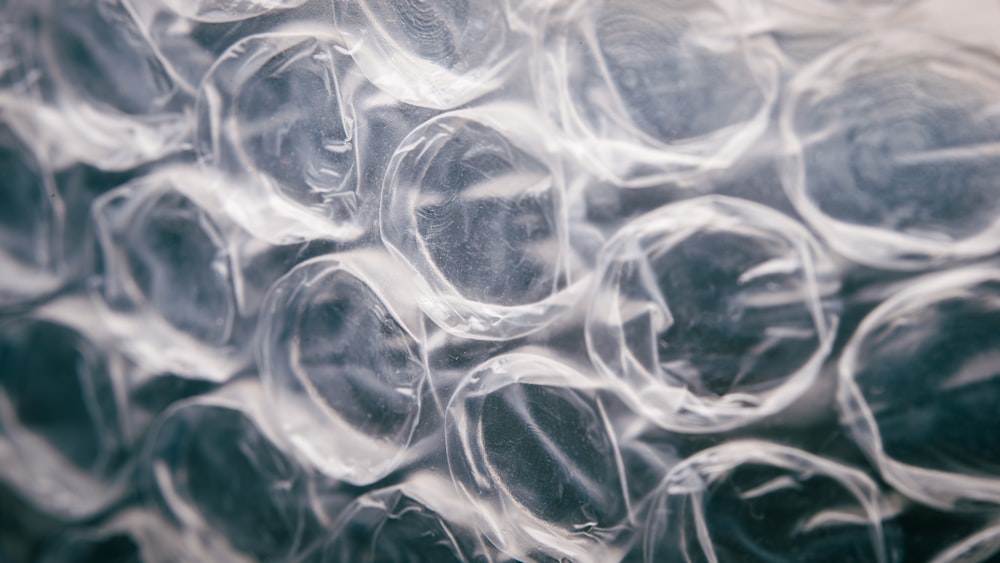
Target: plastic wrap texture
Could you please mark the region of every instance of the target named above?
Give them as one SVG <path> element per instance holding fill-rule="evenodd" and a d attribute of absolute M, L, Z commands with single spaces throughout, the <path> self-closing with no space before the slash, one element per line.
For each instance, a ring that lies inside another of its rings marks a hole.
<path fill-rule="evenodd" d="M 0 0 L 0 561 L 21 562 L 644 562 L 980 562 L 1000 558 L 1000 153 L 1000 2 L 978 0 Z"/>

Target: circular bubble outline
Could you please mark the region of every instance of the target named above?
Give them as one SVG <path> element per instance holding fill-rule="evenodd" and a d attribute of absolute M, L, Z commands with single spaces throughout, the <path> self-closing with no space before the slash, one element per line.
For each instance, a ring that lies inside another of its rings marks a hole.
<path fill-rule="evenodd" d="M 834 268 L 820 245 L 808 231 L 792 218 L 761 204 L 726 196 L 712 195 L 669 204 L 640 217 L 618 231 L 602 248 L 594 292 L 586 313 L 585 334 L 589 358 L 604 376 L 619 384 L 619 393 L 639 412 L 663 429 L 687 433 L 710 433 L 728 431 L 754 422 L 783 410 L 804 394 L 816 379 L 824 361 L 832 349 L 839 318 L 825 303 L 835 295 L 839 282 L 833 278 Z M 685 387 L 671 386 L 626 358 L 630 349 L 620 326 L 607 326 L 610 319 L 617 319 L 619 315 L 614 299 L 598 295 L 608 287 L 617 288 L 619 265 L 646 259 L 650 254 L 642 248 L 642 240 L 649 237 L 667 238 L 665 247 L 662 242 L 653 250 L 664 253 L 693 233 L 706 228 L 717 230 L 736 228 L 742 234 L 783 243 L 798 257 L 809 299 L 804 305 L 810 310 L 818 342 L 817 348 L 806 362 L 778 385 L 760 395 L 760 404 L 750 407 L 727 404 L 723 396 L 716 400 L 694 397 Z M 602 355 L 597 348 L 597 342 L 614 341 L 614 354 Z"/>
<path fill-rule="evenodd" d="M 163 433 L 171 424 L 188 423 L 182 415 L 190 411 L 228 411 L 236 413 L 252 426 L 274 451 L 284 455 L 283 461 L 299 480 L 308 481 L 309 475 L 292 454 L 292 450 L 272 425 L 272 421 L 262 397 L 262 389 L 256 380 L 239 381 L 211 392 L 175 402 L 159 415 L 149 430 L 143 447 L 139 455 L 142 468 L 147 474 L 144 484 L 145 493 L 158 504 L 164 515 L 182 528 L 180 549 L 186 554 L 209 560 L 239 560 L 246 556 L 238 553 L 221 532 L 217 532 L 205 521 L 192 497 L 185 492 L 179 492 L 169 469 L 156 459 L 163 448 L 169 451 L 176 448 L 168 444 L 162 444 Z M 300 521 L 305 522 L 308 517 L 304 509 L 298 513 Z M 198 534 L 185 533 L 191 529 L 199 530 Z M 290 555 L 301 546 L 291 546 Z M 309 504 L 307 498 L 303 506 Z"/>
<path fill-rule="evenodd" d="M 368 183 L 361 181 L 358 120 L 355 111 L 355 89 L 343 75 L 343 62 L 347 60 L 341 40 L 331 29 L 297 26 L 283 30 L 256 34 L 244 37 L 228 48 L 208 69 L 199 88 L 195 104 L 194 147 L 200 165 L 206 172 L 218 174 L 215 170 L 222 168 L 225 178 L 215 183 L 217 189 L 226 191 L 225 204 L 231 213 L 245 218 L 248 230 L 258 230 L 260 223 L 271 223 L 270 231 L 281 231 L 277 242 L 282 243 L 321 238 L 345 242 L 353 241 L 366 233 L 364 205 L 359 206 L 351 220 L 344 222 L 335 221 L 318 211 L 296 202 L 282 192 L 279 182 L 258 167 L 253 157 L 244 150 L 238 135 L 228 131 L 240 122 L 235 106 L 242 86 L 278 56 L 311 43 L 325 49 L 331 58 L 328 70 L 338 98 L 340 122 L 353 141 L 354 164 L 350 173 L 353 190 L 360 200 L 377 197 L 375 190 L 367 188 Z M 262 238 L 275 238 L 273 232 L 261 233 Z M 246 69 L 246 61 L 255 63 Z"/>
<path fill-rule="evenodd" d="M 311 399 L 305 409 L 308 413 L 300 412 L 301 424 L 315 425 L 321 421 L 343 440 L 364 441 L 350 423 L 342 420 L 333 408 L 322 404 L 315 386 L 298 367 L 280 362 L 272 351 L 277 340 L 274 320 L 289 311 L 300 311 L 302 300 L 307 299 L 310 287 L 332 274 L 344 272 L 366 287 L 382 304 L 403 331 L 422 352 L 425 345 L 404 319 L 407 318 L 362 266 L 348 256 L 321 256 L 298 264 L 274 283 L 267 293 L 262 304 L 255 349 L 261 377 L 269 402 L 281 411 L 296 400 L 288 396 L 296 394 L 295 386 L 300 386 L 305 395 Z M 427 364 L 421 364 L 422 376 L 412 387 L 414 408 L 406 423 L 407 428 L 402 431 L 402 443 L 392 443 L 391 448 L 395 450 L 391 455 L 371 459 L 366 468 L 338 468 L 328 461 L 330 448 L 319 449 L 294 436 L 288 436 L 295 448 L 322 472 L 334 478 L 361 486 L 376 482 L 396 470 L 404 461 L 422 413 L 423 392 L 430 379 Z M 346 446 L 342 444 L 335 449 L 342 451 Z M 283 420 L 279 425 L 285 432 Z"/>
<path fill-rule="evenodd" d="M 10 283 L 12 287 L 0 287 L 0 312 L 31 304 L 57 292 L 70 281 L 63 278 L 66 273 L 61 258 L 64 254 L 63 241 L 66 207 L 50 166 L 41 159 L 13 128 L 7 128 L 7 132 L 0 131 L 0 151 L 16 153 L 21 164 L 35 173 L 43 193 L 39 194 L 43 215 L 49 224 L 38 230 L 42 237 L 33 237 L 34 246 L 43 254 L 37 257 L 39 264 L 27 264 L 12 254 L 5 244 L 0 246 L 0 265 L 6 273 L 5 286 Z"/>
<path fill-rule="evenodd" d="M 965 259 L 985 256 L 1000 250 L 1000 220 L 995 221 L 977 234 L 955 241 L 928 238 L 840 220 L 827 215 L 809 198 L 804 143 L 795 130 L 796 115 L 802 107 L 809 107 L 812 96 L 822 96 L 824 90 L 879 69 L 894 66 L 899 62 L 936 62 L 958 71 L 970 85 L 973 81 L 982 90 L 1000 95 L 1000 64 L 969 46 L 924 33 L 894 30 L 863 37 L 830 50 L 803 68 L 785 87 L 785 100 L 778 118 L 778 127 L 785 153 L 781 171 L 782 185 L 787 196 L 799 214 L 824 241 L 838 253 L 859 264 L 879 269 L 912 271 Z"/>
<path fill-rule="evenodd" d="M 820 475 L 838 482 L 861 504 L 872 528 L 872 542 L 879 563 L 890 561 L 883 530 L 879 487 L 867 474 L 855 468 L 791 447 L 771 442 L 753 439 L 732 441 L 700 451 L 673 467 L 653 493 L 649 510 L 650 515 L 642 535 L 644 561 L 656 561 L 655 552 L 662 528 L 668 533 L 681 530 L 681 526 L 668 526 L 670 519 L 676 517 L 691 518 L 692 514 L 686 513 L 676 516 L 665 509 L 669 496 L 681 494 L 692 497 L 694 505 L 693 511 L 700 544 L 708 561 L 719 561 L 711 544 L 710 532 L 704 519 L 704 494 L 710 485 L 742 465 L 759 464 L 788 470 L 805 477 Z"/>
<path fill-rule="evenodd" d="M 227 380 L 239 370 L 242 360 L 234 346 L 234 329 L 240 316 L 239 287 L 242 283 L 239 269 L 231 249 L 230 228 L 225 217 L 203 206 L 178 184 L 191 179 L 180 170 L 173 169 L 138 178 L 103 194 L 92 202 L 91 213 L 96 241 L 96 251 L 102 261 L 105 275 L 90 284 L 89 292 L 105 325 L 118 336 L 127 354 L 141 364 L 155 370 L 172 371 L 185 377 L 220 382 Z M 218 345 L 206 343 L 176 327 L 146 298 L 132 280 L 130 261 L 119 249 L 128 244 L 127 231 L 139 220 L 145 219 L 163 197 L 169 195 L 179 196 L 196 208 L 202 233 L 212 241 L 217 251 L 215 266 L 223 271 L 226 284 L 226 314 L 221 325 L 224 342 Z M 136 333 L 145 333 L 147 338 L 135 339 Z M 130 272 L 127 277 L 120 276 L 121 272 Z"/>
<path fill-rule="evenodd" d="M 948 510 L 952 510 L 979 503 L 1000 505 L 1000 479 L 961 474 L 925 468 L 896 461 L 886 454 L 876 420 L 855 378 L 861 358 L 861 349 L 865 342 L 873 333 L 899 316 L 923 309 L 941 301 L 968 294 L 983 283 L 1000 282 L 1000 269 L 989 265 L 978 265 L 930 276 L 920 280 L 887 299 L 866 316 L 845 346 L 838 365 L 837 407 L 840 412 L 842 426 L 846 427 L 855 442 L 888 483 L 908 497 L 928 505 Z"/>
<path fill-rule="evenodd" d="M 420 186 L 401 186 L 400 178 L 406 171 L 425 169 L 450 139 L 446 134 L 455 122 L 479 124 L 496 132 L 513 147 L 524 152 L 549 168 L 551 183 L 549 190 L 553 200 L 556 234 L 560 252 L 552 261 L 556 278 L 567 276 L 566 257 L 570 253 L 566 204 L 559 154 L 543 124 L 526 117 L 521 106 L 493 105 L 441 114 L 419 126 L 405 138 L 390 160 L 382 187 L 380 218 L 380 233 L 387 248 L 408 265 L 417 276 L 417 289 L 425 296 L 417 301 L 425 314 L 446 331 L 456 336 L 481 340 L 505 340 L 527 335 L 542 328 L 564 313 L 575 303 L 583 289 L 586 275 L 578 280 L 568 280 L 568 285 L 539 301 L 520 305 L 498 305 L 467 298 L 450 282 L 431 257 L 419 232 L 413 204 L 419 196 Z"/>
<path fill-rule="evenodd" d="M 581 166 L 598 176 L 624 188 L 646 188 L 669 182 L 688 188 L 705 175 L 726 169 L 741 158 L 767 132 L 770 117 L 780 92 L 776 57 L 765 45 L 756 43 L 732 21 L 743 8 L 743 0 L 711 0 L 715 18 L 729 25 L 699 21 L 694 26 L 702 33 L 717 39 L 721 38 L 739 45 L 731 51 L 744 61 L 761 97 L 761 104 L 750 118 L 701 135 L 670 141 L 658 140 L 642 130 L 630 117 L 606 71 L 604 81 L 606 91 L 611 93 L 617 102 L 611 113 L 603 112 L 617 126 L 616 133 L 628 137 L 623 139 L 601 138 L 573 100 L 568 79 L 569 53 L 578 43 L 570 36 L 579 36 L 590 57 L 607 69 L 590 17 L 608 2 L 600 0 L 578 0 L 564 11 L 553 11 L 541 43 L 555 45 L 543 47 L 544 56 L 537 56 L 532 71 L 540 105 L 558 117 L 567 138 L 565 142 Z M 658 15 L 664 13 L 664 7 L 649 3 L 643 10 Z M 621 168 L 630 162 L 644 169 L 637 172 Z M 685 6 L 678 6 L 677 11 L 686 12 Z"/>
<path fill-rule="evenodd" d="M 614 529 L 598 528 L 585 532 L 566 532 L 537 516 L 519 502 L 501 481 L 488 459 L 482 437 L 480 405 L 488 396 L 508 386 L 528 384 L 544 386 L 572 392 L 591 407 L 592 412 L 603 425 L 608 440 L 615 452 L 615 465 L 628 519 L 632 512 L 627 489 L 627 478 L 616 435 L 599 399 L 587 395 L 601 388 L 568 365 L 546 355 L 524 352 L 512 352 L 493 358 L 474 368 L 465 376 L 449 400 L 445 416 L 445 443 L 450 475 L 456 490 L 474 509 L 476 526 L 491 543 L 504 552 L 519 557 L 535 557 L 540 549 L 582 561 L 615 559 L 616 547 L 606 544 L 614 535 Z M 469 400 L 476 404 L 470 409 Z"/>
<path fill-rule="evenodd" d="M 419 499 L 409 494 L 405 486 L 392 486 L 367 492 L 363 495 L 358 497 L 343 509 L 332 526 L 327 538 L 314 547 L 317 552 L 325 554 L 327 547 L 335 545 L 357 517 L 365 511 L 374 509 L 382 512 L 373 535 L 373 539 L 380 535 L 383 523 L 415 509 L 430 517 L 436 518 L 441 528 L 445 533 L 448 547 L 454 553 L 462 555 L 464 551 L 458 540 L 454 530 L 455 524 L 447 520 Z M 401 509 L 399 505 L 408 505 Z M 365 561 L 372 560 L 366 557 Z"/>
<path fill-rule="evenodd" d="M 127 462 L 102 475 L 98 473 L 108 471 L 106 459 L 89 468 L 78 466 L 43 436 L 18 421 L 14 406 L 4 390 L 0 389 L 0 474 L 4 480 L 17 488 L 18 493 L 42 509 L 69 520 L 82 520 L 98 514 L 119 500 L 127 491 L 131 468 Z M 106 378 L 111 393 L 118 396 L 126 391 L 123 387 L 125 378 L 131 375 L 118 355 L 99 334 L 88 334 L 80 319 L 55 306 L 49 306 L 21 318 L 16 328 L 21 329 L 27 323 L 35 326 L 45 324 L 57 326 L 73 336 L 73 348 L 84 356 L 89 368 L 104 366 L 92 372 Z M 116 434 L 115 438 L 121 442 L 120 447 L 127 446 L 130 439 L 127 427 L 107 428 L 121 423 L 120 404 L 113 404 L 112 412 L 98 413 L 89 411 L 94 433 Z M 92 379 L 78 377 L 81 387 L 92 401 L 97 387 Z M 100 436 L 101 447 L 106 448 L 106 436 Z M 72 313 L 87 313 L 85 308 Z M 102 415 L 111 415 L 109 420 Z M 99 458 L 106 456 L 107 450 Z"/>
<path fill-rule="evenodd" d="M 527 46 L 514 44 L 514 48 L 499 51 L 502 55 L 488 65 L 476 65 L 474 69 L 466 72 L 454 72 L 421 57 L 409 53 L 383 27 L 368 5 L 372 0 L 360 0 L 349 2 L 334 0 L 333 21 L 356 64 L 376 87 L 398 100 L 410 105 L 445 111 L 462 106 L 497 89 L 514 69 L 518 61 L 527 51 Z M 511 17 L 511 9 L 506 3 L 514 0 L 506 0 L 502 2 L 484 2 L 483 5 L 495 5 L 504 12 L 501 17 L 506 28 L 508 43 L 512 43 L 509 37 L 518 35 L 519 20 Z M 360 11 L 363 22 L 344 23 L 337 7 L 352 3 L 353 8 Z M 431 82 L 429 76 L 448 85 L 443 88 Z M 391 66 L 395 73 L 385 73 L 385 66 Z M 469 4 L 475 5 L 477 0 L 468 0 Z M 428 0 L 412 0 L 420 2 Z"/>

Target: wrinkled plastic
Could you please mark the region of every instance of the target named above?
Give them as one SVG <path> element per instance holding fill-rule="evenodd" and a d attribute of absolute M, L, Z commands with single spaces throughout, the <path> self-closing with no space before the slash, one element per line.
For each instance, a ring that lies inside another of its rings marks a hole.
<path fill-rule="evenodd" d="M 389 561 L 979 561 L 997 557 L 998 474 L 995 439 L 997 244 L 996 136 L 1000 3 L 975 0 L 501 0 L 0 0 L 0 561 L 290 562 Z"/>

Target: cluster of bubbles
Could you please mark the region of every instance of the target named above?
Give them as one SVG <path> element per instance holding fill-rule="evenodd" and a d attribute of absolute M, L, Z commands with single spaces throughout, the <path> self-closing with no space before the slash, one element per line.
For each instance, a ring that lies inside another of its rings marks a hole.
<path fill-rule="evenodd" d="M 1000 554 L 1000 42 L 994 38 L 1000 4 L 981 0 L 0 0 L 0 559 L 7 561 L 285 562 L 396 561 L 986 561 Z"/>

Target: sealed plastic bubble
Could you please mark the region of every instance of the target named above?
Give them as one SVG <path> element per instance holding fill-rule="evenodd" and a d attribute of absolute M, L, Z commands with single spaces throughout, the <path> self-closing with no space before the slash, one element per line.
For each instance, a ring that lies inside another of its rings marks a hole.
<path fill-rule="evenodd" d="M 879 33 L 876 37 L 863 39 L 829 51 L 801 72 L 788 86 L 789 98 L 781 117 L 781 129 L 788 156 L 784 180 L 786 191 L 801 215 L 839 252 L 857 262 L 879 268 L 916 269 L 959 259 L 989 255 L 1000 249 L 1000 191 L 997 186 L 1000 158 L 997 145 L 1000 117 L 994 105 L 1000 89 L 1000 66 L 993 58 L 951 42 L 915 34 Z"/>
<path fill-rule="evenodd" d="M 344 561 L 363 563 L 376 563 L 384 561 L 442 563 L 486 563 L 494 560 L 495 552 L 476 534 L 470 533 L 468 517 L 460 504 L 448 499 L 455 495 L 448 482 L 443 482 L 444 489 L 423 491 L 415 497 L 407 494 L 408 486 L 376 490 L 361 496 L 345 509 L 333 526 L 327 540 L 303 561 L 311 563 L 338 563 Z M 423 495 L 450 508 L 459 508 L 460 514 L 441 514 L 418 499 Z M 463 521 L 454 516 L 465 516 Z"/>
<path fill-rule="evenodd" d="M 329 30 L 299 30 L 250 36 L 236 43 L 215 62 L 201 86 L 198 101 L 197 146 L 200 159 L 207 171 L 222 173 L 227 177 L 217 183 L 230 212 L 268 240 L 314 238 L 351 239 L 367 231 L 365 213 L 376 209 L 370 201 L 378 187 L 359 182 L 356 121 L 352 95 L 362 78 Z"/>
<path fill-rule="evenodd" d="M 105 351 L 105 343 L 95 342 L 72 327 L 58 321 L 37 318 L 0 321 L 0 479 L 13 486 L 29 501 L 46 511 L 64 518 L 87 517 L 106 507 L 124 492 L 127 455 L 130 444 L 123 423 L 125 405 L 121 403 L 124 365 L 114 352 Z"/>
<path fill-rule="evenodd" d="M 316 467 L 332 477 L 360 485 L 372 483 L 397 468 L 408 448 L 421 411 L 422 391 L 427 374 L 421 345 L 411 319 L 406 325 L 395 308 L 357 263 L 347 258 L 322 257 L 302 263 L 277 282 L 268 295 L 262 310 L 258 349 L 261 370 L 269 397 L 278 413 L 277 423 L 293 445 Z"/>
<path fill-rule="evenodd" d="M 103 319 L 107 326 L 121 338 L 121 347 L 144 364 L 194 377 L 219 381 L 230 377 L 246 360 L 239 357 L 233 324 L 237 321 L 236 286 L 239 282 L 234 272 L 230 243 L 221 229 L 218 217 L 197 205 L 176 188 L 177 180 L 197 181 L 197 177 L 176 177 L 165 174 L 144 177 L 102 195 L 93 205 L 93 218 L 96 228 L 103 275 L 94 292 L 106 314 Z"/>
<path fill-rule="evenodd" d="M 833 268 L 813 237 L 795 221 L 769 208 L 736 198 L 710 196 L 667 205 L 627 224 L 608 242 L 602 253 L 599 282 L 590 303 L 586 324 L 587 346 L 594 363 L 606 374 L 623 382 L 623 394 L 646 417 L 662 427 L 683 432 L 715 432 L 738 427 L 779 411 L 800 397 L 811 386 L 832 343 L 837 322 L 835 295 L 838 287 Z"/>
<path fill-rule="evenodd" d="M 525 107 L 503 105 L 453 112 L 436 117 L 414 130 L 402 143 L 390 162 L 383 188 L 380 222 L 383 239 L 390 249 L 403 258 L 424 283 L 416 288 L 428 294 L 417 301 L 429 317 L 451 334 L 480 339 L 507 339 L 533 332 L 565 311 L 576 299 L 587 270 L 569 240 L 565 216 L 561 166 L 537 121 L 528 118 Z"/>
<path fill-rule="evenodd" d="M 495 358 L 469 372 L 448 404 L 446 423 L 448 464 L 456 487 L 475 509 L 476 523 L 487 539 L 504 553 L 518 559 L 566 558 L 575 561 L 613 561 L 623 556 L 617 535 L 631 514 L 621 455 L 604 407 L 585 377 L 563 363 L 544 356 L 516 352 Z"/>
<path fill-rule="evenodd" d="M 862 472 L 790 447 L 758 441 L 734 441 L 698 453 L 673 468 L 661 485 L 651 506 L 644 534 L 644 561 L 651 563 L 662 561 L 710 562 L 743 561 L 791 562 L 810 561 L 822 562 L 867 561 L 883 563 L 898 560 L 897 549 L 887 543 L 879 507 L 879 491 L 875 483 Z"/>
<path fill-rule="evenodd" d="M 507 2 L 481 2 L 473 0 L 333 0 L 334 22 L 354 60 L 373 84 L 397 99 L 408 104 L 442 110 L 460 106 L 496 88 L 506 77 L 523 54 L 529 39 L 515 30 L 508 18 Z"/>
<path fill-rule="evenodd" d="M 838 396 L 843 422 L 888 483 L 907 496 L 938 507 L 952 508 L 980 503 L 1000 504 L 1000 442 L 996 430 L 1000 421 L 1000 411 L 995 407 L 1000 399 L 1000 332 L 1000 271 L 986 266 L 952 271 L 916 283 L 886 301 L 866 317 L 850 341 L 840 361 L 840 388 Z"/>
<path fill-rule="evenodd" d="M 129 563 L 140 562 L 181 563 L 185 558 L 180 535 L 153 512 L 137 509 L 121 510 L 109 521 L 94 527 L 71 529 L 53 541 L 48 543 L 41 556 L 36 560 L 40 563 Z"/>
<path fill-rule="evenodd" d="M 186 550 L 198 561 L 290 561 L 303 547 L 310 518 L 305 473 L 282 449 L 280 440 L 274 437 L 265 424 L 260 387 L 248 382 L 241 382 L 238 387 L 226 389 L 219 394 L 199 397 L 174 405 L 152 432 L 143 461 L 143 470 L 149 473 L 152 496 L 183 532 Z"/>
<path fill-rule="evenodd" d="M 309 0 L 163 0 L 167 5 L 178 14 L 196 21 L 217 23 L 238 21 L 274 11 L 298 7 Z"/>
<path fill-rule="evenodd" d="M 1000 525 L 994 521 L 987 527 L 968 537 L 962 539 L 939 553 L 932 559 L 930 563 L 986 563 L 997 560 L 995 558 L 1000 552 Z"/>
<path fill-rule="evenodd" d="M 189 146 L 190 122 L 182 107 L 189 95 L 176 85 L 172 71 L 145 36 L 128 0 L 13 0 L 5 10 L 16 38 L 14 67 L 1 74 L 0 102 L 13 126 L 32 142 L 36 151 L 58 167 L 80 160 L 105 169 L 121 170 L 150 161 Z"/>
<path fill-rule="evenodd" d="M 625 186 L 647 186 L 669 181 L 689 183 L 698 172 L 724 169 L 756 141 L 766 129 L 768 116 L 777 92 L 777 72 L 766 53 L 748 41 L 739 30 L 736 18 L 741 1 L 701 0 L 668 3 L 640 0 L 624 4 L 594 0 L 580 0 L 564 11 L 555 11 L 545 39 L 546 56 L 537 58 L 543 106 L 559 119 L 582 163 L 598 175 Z"/>
<path fill-rule="evenodd" d="M 0 271 L 5 272 L 0 278 L 0 308 L 19 304 L 39 298 L 56 289 L 62 283 L 57 273 L 60 268 L 60 238 L 64 213 L 62 200 L 56 191 L 54 180 L 48 170 L 14 132 L 0 124 L 0 168 L 3 172 L 4 183 L 0 193 Z"/>

